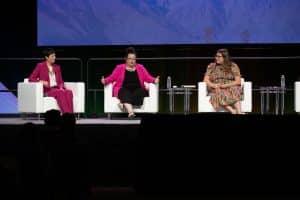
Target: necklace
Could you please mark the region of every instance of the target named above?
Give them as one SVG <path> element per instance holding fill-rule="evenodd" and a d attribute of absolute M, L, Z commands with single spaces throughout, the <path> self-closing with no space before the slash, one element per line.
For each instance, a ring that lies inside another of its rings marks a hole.
<path fill-rule="evenodd" d="M 136 70 L 135 66 L 134 68 L 128 67 L 127 68 L 126 66 L 126 70 L 131 72 Z"/>

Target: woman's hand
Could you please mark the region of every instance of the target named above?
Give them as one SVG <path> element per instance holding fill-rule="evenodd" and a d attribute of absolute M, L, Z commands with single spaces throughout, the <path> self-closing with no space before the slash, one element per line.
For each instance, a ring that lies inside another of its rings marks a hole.
<path fill-rule="evenodd" d="M 159 81 L 160 76 L 157 76 L 155 80 L 154 81 L 155 84 L 158 84 L 160 80 Z"/>
<path fill-rule="evenodd" d="M 48 81 L 40 80 L 40 81 L 43 85 L 45 87 L 49 87 L 49 85 Z"/>
<path fill-rule="evenodd" d="M 214 84 L 213 83 L 212 88 L 216 89 L 220 88 L 221 84 L 217 83 L 218 84 Z"/>
<path fill-rule="evenodd" d="M 224 89 L 228 87 L 229 86 L 225 84 L 221 84 L 220 87 L 220 88 Z"/>
<path fill-rule="evenodd" d="M 104 86 L 105 84 L 105 80 L 103 75 L 101 78 L 101 82 Z"/>

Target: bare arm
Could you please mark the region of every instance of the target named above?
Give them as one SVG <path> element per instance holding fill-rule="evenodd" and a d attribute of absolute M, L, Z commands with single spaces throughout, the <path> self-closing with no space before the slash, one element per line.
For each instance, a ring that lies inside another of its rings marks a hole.
<path fill-rule="evenodd" d="M 204 80 L 203 80 L 206 84 L 208 87 L 215 88 L 215 89 L 219 87 L 219 84 L 216 84 L 210 81 L 209 75 L 205 75 L 204 78 Z"/>
<path fill-rule="evenodd" d="M 215 89 L 219 87 L 220 85 L 221 84 L 216 84 L 210 81 L 210 75 L 212 70 L 212 66 L 210 65 L 208 65 L 207 68 L 203 81 L 205 82 L 208 87 L 215 88 Z"/>
<path fill-rule="evenodd" d="M 160 78 L 160 76 L 157 76 L 154 81 L 155 84 L 159 84 Z"/>

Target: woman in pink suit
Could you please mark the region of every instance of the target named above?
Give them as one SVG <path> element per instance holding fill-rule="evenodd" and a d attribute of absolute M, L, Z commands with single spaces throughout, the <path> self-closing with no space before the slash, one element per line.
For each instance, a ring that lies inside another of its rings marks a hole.
<path fill-rule="evenodd" d="M 34 70 L 31 74 L 29 78 L 30 83 L 31 82 L 42 82 L 43 84 L 44 90 L 44 94 L 47 96 L 54 97 L 57 101 L 62 113 L 73 113 L 73 94 L 71 90 L 65 89 L 64 84 L 61 73 L 61 70 L 59 65 L 55 64 L 56 56 L 54 49 L 49 48 L 49 49 L 44 50 L 44 54 L 45 60 L 44 62 L 38 63 Z"/>
<path fill-rule="evenodd" d="M 136 63 L 136 52 L 134 48 L 130 47 L 126 49 L 126 55 L 125 57 L 126 63 L 117 65 L 113 71 L 111 75 L 106 78 L 102 77 L 101 81 L 103 85 L 114 82 L 113 89 L 113 96 L 120 98 L 120 103 L 119 105 L 122 110 L 126 109 L 129 118 L 134 118 L 135 116 L 133 110 L 133 106 L 141 106 L 143 103 L 143 97 L 148 96 L 148 92 L 145 87 L 144 82 L 159 84 L 159 76 L 155 78 L 149 74 L 147 70 L 145 69 L 143 65 Z"/>

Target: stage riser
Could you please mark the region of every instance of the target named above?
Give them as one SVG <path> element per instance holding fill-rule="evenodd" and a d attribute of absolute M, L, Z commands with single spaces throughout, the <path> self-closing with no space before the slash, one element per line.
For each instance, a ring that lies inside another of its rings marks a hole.
<path fill-rule="evenodd" d="M 76 134 L 82 146 L 80 154 L 88 157 L 85 161 L 86 171 L 81 172 L 87 174 L 90 184 L 107 186 L 118 185 L 133 185 L 138 192 L 150 194 L 163 192 L 168 193 L 198 193 L 202 194 L 219 193 L 257 193 L 298 192 L 300 186 L 298 181 L 300 177 L 298 159 L 300 152 L 299 138 L 297 129 L 300 121 L 300 115 L 286 115 L 282 116 L 268 115 L 250 115 L 208 114 L 181 115 L 177 114 L 172 115 L 166 114 L 141 115 L 142 120 L 140 125 L 76 125 Z M 16 153 L 21 150 L 18 144 L 20 125 L 0 125 L 0 146 L 3 158 L 12 160 L 16 159 Z M 36 126 L 43 128 L 42 124 Z"/>

